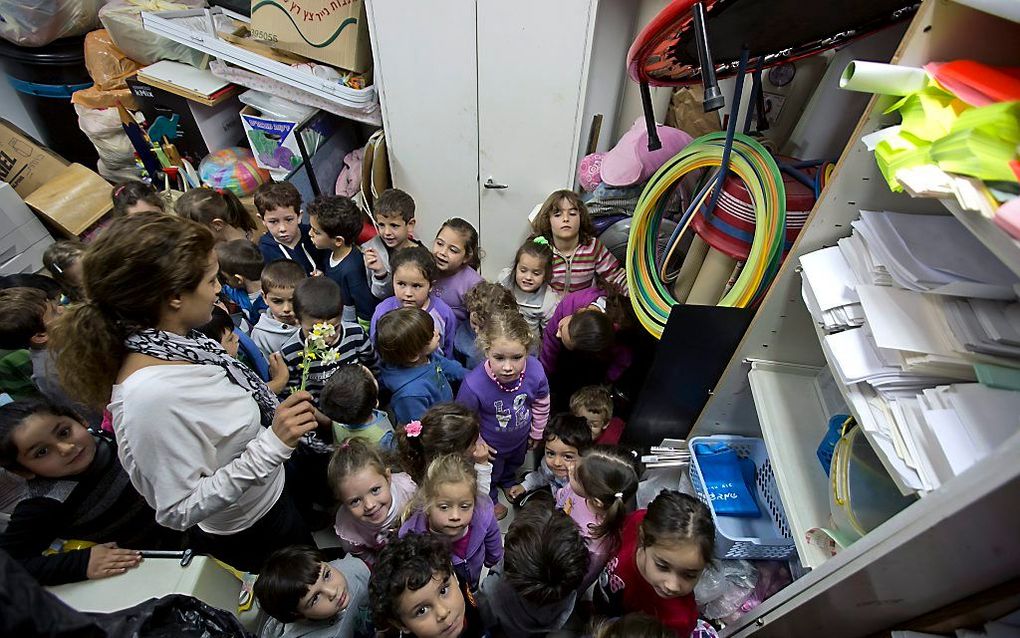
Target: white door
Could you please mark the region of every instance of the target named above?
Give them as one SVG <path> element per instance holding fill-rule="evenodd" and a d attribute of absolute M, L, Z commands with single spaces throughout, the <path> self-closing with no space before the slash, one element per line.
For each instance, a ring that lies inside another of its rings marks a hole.
<path fill-rule="evenodd" d="M 394 185 L 408 192 L 416 201 L 416 234 L 429 248 L 442 221 L 457 215 L 478 226 L 478 150 L 475 0 L 444 0 L 440 2 L 422 2 L 418 0 L 369 0 L 367 7 L 375 60 L 375 78 L 381 97 L 391 173 Z"/>
<path fill-rule="evenodd" d="M 490 279 L 509 264 L 529 230 L 528 213 L 553 190 L 572 187 L 579 139 L 588 132 L 581 121 L 596 0 L 519 0 L 515 2 L 477 1 L 478 155 L 480 206 L 480 238 L 485 255 L 482 274 Z"/>

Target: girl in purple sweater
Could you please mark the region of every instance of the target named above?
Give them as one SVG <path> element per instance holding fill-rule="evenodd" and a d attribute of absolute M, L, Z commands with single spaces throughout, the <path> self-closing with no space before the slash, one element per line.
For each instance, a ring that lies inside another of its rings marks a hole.
<path fill-rule="evenodd" d="M 450 542 L 454 570 L 472 591 L 478 587 L 482 566 L 492 567 L 502 559 L 503 551 L 500 529 L 489 498 L 477 493 L 475 468 L 459 454 L 439 456 L 430 463 L 418 494 L 420 507 L 400 527 L 399 536 L 403 537 L 410 533 L 430 533 L 444 538 Z"/>
<path fill-rule="evenodd" d="M 497 518 L 502 518 L 508 509 L 498 501 L 497 486 L 508 488 L 516 484 L 516 473 L 523 463 L 527 450 L 542 440 L 549 413 L 550 395 L 548 382 L 542 366 L 536 358 L 528 354 L 534 338 L 532 331 L 520 313 L 513 309 L 504 309 L 492 315 L 477 338 L 486 360 L 466 376 L 457 397 L 458 402 L 479 415 L 482 439 L 496 451 L 493 461 L 492 487 L 490 491 Z"/>
<path fill-rule="evenodd" d="M 480 254 L 477 230 L 468 222 L 460 218 L 450 218 L 440 228 L 434 241 L 432 252 L 440 275 L 434 284 L 435 292 L 453 311 L 459 324 L 465 322 L 469 316 L 464 301 L 467 291 L 483 280 L 477 271 L 480 267 Z"/>

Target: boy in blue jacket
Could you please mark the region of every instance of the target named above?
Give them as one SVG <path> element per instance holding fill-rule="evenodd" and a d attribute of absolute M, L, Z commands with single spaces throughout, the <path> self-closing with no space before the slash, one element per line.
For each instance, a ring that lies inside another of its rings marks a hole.
<path fill-rule="evenodd" d="M 298 262 L 309 276 L 321 271 L 321 267 L 329 252 L 317 249 L 311 241 L 309 225 L 300 223 L 301 215 L 301 196 L 296 187 L 288 182 L 270 182 L 259 187 L 254 194 L 254 203 L 259 216 L 269 231 L 260 238 L 258 246 L 265 264 L 281 259 L 288 259 Z"/>

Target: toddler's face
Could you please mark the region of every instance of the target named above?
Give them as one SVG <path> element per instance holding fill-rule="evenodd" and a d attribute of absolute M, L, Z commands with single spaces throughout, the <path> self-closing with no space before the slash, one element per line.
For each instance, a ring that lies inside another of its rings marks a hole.
<path fill-rule="evenodd" d="M 387 517 L 392 503 L 392 497 L 389 474 L 380 474 L 376 468 L 366 467 L 343 480 L 338 491 L 341 502 L 354 517 L 369 525 L 381 525 Z"/>
<path fill-rule="evenodd" d="M 287 246 L 293 245 L 300 239 L 299 216 L 292 206 L 276 208 L 266 212 L 263 216 L 263 221 L 271 236 L 278 242 Z"/>
<path fill-rule="evenodd" d="M 394 294 L 403 307 L 411 307 L 424 308 L 431 290 L 431 284 L 420 269 L 412 264 L 405 264 L 396 269 L 393 275 Z"/>
<path fill-rule="evenodd" d="M 580 211 L 570 203 L 566 198 L 562 198 L 558 204 L 556 209 L 551 212 L 550 217 L 551 232 L 554 238 L 568 241 L 572 241 L 578 237 L 580 228 Z"/>
<path fill-rule="evenodd" d="M 450 274 L 457 272 L 464 264 L 467 258 L 467 239 L 463 233 L 445 226 L 438 234 L 433 245 L 432 252 L 438 268 L 441 273 Z"/>
<path fill-rule="evenodd" d="M 309 216 L 310 226 L 310 230 L 309 235 L 313 245 L 317 248 L 323 250 L 331 250 L 336 247 L 335 243 L 335 239 L 326 234 L 319 225 L 317 216 Z"/>
<path fill-rule="evenodd" d="M 267 304 L 271 312 L 272 316 L 282 323 L 293 326 L 298 324 L 297 318 L 294 313 L 293 302 L 294 288 L 274 288 L 264 295 Z"/>
<path fill-rule="evenodd" d="M 465 601 L 455 575 L 435 572 L 431 580 L 418 590 L 404 590 L 396 606 L 398 628 L 412 634 L 418 638 L 454 638 L 460 635 L 464 628 L 465 620 Z"/>
<path fill-rule="evenodd" d="M 392 249 L 403 247 L 407 243 L 415 225 L 415 220 L 413 219 L 407 222 L 404 221 L 401 215 L 384 215 L 376 214 L 379 235 L 387 248 Z"/>
<path fill-rule="evenodd" d="M 341 317 L 338 316 L 328 319 L 309 317 L 304 317 L 300 319 L 300 324 L 303 336 L 306 338 L 313 331 L 315 324 L 328 324 L 333 326 L 335 330 L 334 336 L 326 340 L 326 347 L 332 347 L 338 342 L 342 335 L 341 326 Z"/>
<path fill-rule="evenodd" d="M 636 555 L 636 564 L 639 572 L 660 598 L 676 598 L 685 596 L 691 593 L 706 565 L 700 549 L 695 542 L 684 542 L 682 543 L 659 543 L 649 546 L 639 546 Z"/>
<path fill-rule="evenodd" d="M 435 498 L 428 508 L 429 525 L 431 530 L 454 539 L 462 537 L 466 531 L 472 517 L 475 504 L 475 492 L 470 484 L 466 482 L 460 483 L 447 483 L 440 485 Z"/>
<path fill-rule="evenodd" d="M 580 408 L 572 412 L 575 416 L 584 418 L 587 422 L 592 434 L 592 440 L 594 441 L 600 436 L 608 424 L 608 420 L 603 416 L 584 408 Z"/>
<path fill-rule="evenodd" d="M 524 292 L 530 293 L 536 291 L 542 286 L 545 276 L 545 263 L 536 256 L 529 254 L 523 253 L 518 260 L 515 272 L 515 280 L 518 287 Z"/>
<path fill-rule="evenodd" d="M 565 348 L 569 350 L 573 350 L 573 342 L 570 337 L 569 328 L 573 315 L 567 315 L 560 320 L 557 326 L 556 336 L 561 340 Z"/>
<path fill-rule="evenodd" d="M 521 342 L 503 337 L 499 337 L 491 343 L 486 355 L 490 368 L 497 380 L 504 384 L 516 383 L 520 378 L 524 370 L 527 358 L 527 349 Z"/>
<path fill-rule="evenodd" d="M 23 469 L 35 476 L 54 479 L 77 475 L 86 470 L 95 458 L 96 443 L 93 437 L 81 423 L 72 418 L 40 412 L 27 417 L 12 433 L 12 439 L 18 451 L 16 460 Z"/>
<path fill-rule="evenodd" d="M 579 455 L 576 448 L 565 443 L 558 438 L 550 438 L 545 443 L 545 452 L 544 456 L 547 467 L 552 471 L 555 476 L 561 480 L 568 477 L 570 468 L 577 462 Z"/>
<path fill-rule="evenodd" d="M 233 330 L 226 330 L 221 337 L 220 343 L 229 356 L 236 358 L 239 348 L 239 337 Z"/>
<path fill-rule="evenodd" d="M 324 620 L 332 618 L 347 608 L 350 602 L 349 597 L 347 580 L 341 572 L 326 562 L 321 562 L 320 567 L 320 574 L 318 580 L 308 587 L 306 594 L 299 601 L 298 612 L 305 618 L 312 620 Z"/>

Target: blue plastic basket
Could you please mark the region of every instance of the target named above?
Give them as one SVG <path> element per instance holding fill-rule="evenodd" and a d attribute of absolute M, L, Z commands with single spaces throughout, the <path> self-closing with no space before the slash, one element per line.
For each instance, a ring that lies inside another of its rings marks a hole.
<path fill-rule="evenodd" d="M 724 435 L 713 436 L 691 438 L 687 443 L 691 452 L 690 477 L 699 499 L 709 507 L 716 527 L 715 555 L 721 559 L 772 560 L 787 560 L 797 552 L 779 494 L 764 441 L 758 438 Z M 759 504 L 770 515 L 757 518 L 742 518 L 717 515 L 710 500 L 702 478 L 695 447 L 699 443 L 726 443 L 741 457 L 750 458 L 756 466 L 755 480 L 756 494 Z"/>

